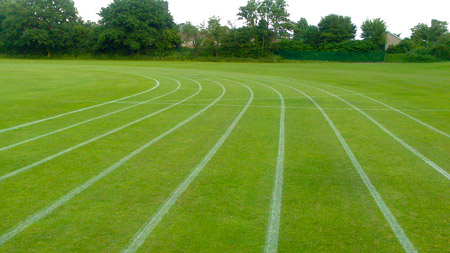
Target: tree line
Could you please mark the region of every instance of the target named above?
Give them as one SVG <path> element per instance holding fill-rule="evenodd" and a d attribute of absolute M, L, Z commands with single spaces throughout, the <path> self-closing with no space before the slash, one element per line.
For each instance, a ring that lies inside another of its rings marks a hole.
<path fill-rule="evenodd" d="M 361 26 L 362 34 L 360 40 L 356 39 L 357 27 L 352 21 L 350 17 L 333 14 L 323 17 L 317 25 L 310 25 L 304 17 L 297 22 L 290 21 L 286 0 L 249 0 L 245 6 L 241 6 L 237 11 L 237 17 L 245 23 L 244 27 L 237 27 L 231 22 L 224 26 L 219 17 L 213 16 L 200 26 L 196 26 L 189 22 L 176 25 L 169 11 L 168 2 L 163 0 L 115 0 L 108 6 L 100 10 L 100 19 L 98 23 L 84 21 L 80 18 L 72 0 L 0 0 L 0 53 L 8 55 L 43 56 L 66 55 L 75 56 L 79 55 L 170 56 L 187 59 L 207 57 L 265 58 L 282 51 L 356 52 L 369 52 L 382 51 L 386 42 L 387 27 L 385 22 L 379 18 L 366 20 Z M 413 35 L 394 48 L 392 52 L 408 52 L 429 54 L 437 59 L 449 59 L 450 36 L 445 22 L 433 20 L 431 27 L 420 24 L 412 29 Z"/>

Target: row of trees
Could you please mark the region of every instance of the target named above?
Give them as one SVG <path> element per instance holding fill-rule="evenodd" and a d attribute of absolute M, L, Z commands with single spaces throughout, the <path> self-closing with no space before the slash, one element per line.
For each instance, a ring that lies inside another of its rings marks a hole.
<path fill-rule="evenodd" d="M 366 20 L 362 25 L 362 40 L 355 40 L 357 28 L 352 22 L 351 18 L 334 14 L 323 17 L 317 25 L 310 25 L 305 18 L 293 23 L 288 16 L 286 0 L 248 0 L 247 4 L 239 8 L 237 16 L 245 25 L 239 28 L 230 22 L 226 26 L 222 25 L 220 18 L 213 16 L 204 24 L 196 26 L 189 22 L 176 25 L 170 13 L 166 0 L 114 0 L 107 8 L 102 8 L 99 14 L 101 18 L 98 23 L 84 22 L 79 16 L 72 0 L 0 0 L 0 53 L 12 55 L 69 55 L 92 54 L 125 55 L 173 55 L 191 57 L 239 57 L 254 58 L 265 57 L 281 51 L 371 52 L 383 50 L 386 40 L 386 23 L 380 19 Z M 437 21 L 430 27 L 420 24 L 413 29 L 413 35 L 411 39 L 403 42 L 396 50 L 412 50 L 412 48 L 426 48 L 440 56 L 446 49 L 448 33 L 446 23 Z"/>
<path fill-rule="evenodd" d="M 450 60 L 450 35 L 447 22 L 436 20 L 432 20 L 431 25 L 429 26 L 425 24 L 421 23 L 412 28 L 412 36 L 403 40 L 399 45 L 387 49 L 389 53 L 406 53 L 409 61 L 427 61 Z"/>
<path fill-rule="evenodd" d="M 72 0 L 0 0 L 0 48 L 1 52 L 13 55 L 27 55 L 78 54 L 101 53 L 119 55 L 151 54 L 177 49 L 181 44 L 178 28 L 169 12 L 168 3 L 162 0 L 116 0 L 107 7 L 100 10 L 101 19 L 99 23 L 85 22 L 80 18 Z"/>

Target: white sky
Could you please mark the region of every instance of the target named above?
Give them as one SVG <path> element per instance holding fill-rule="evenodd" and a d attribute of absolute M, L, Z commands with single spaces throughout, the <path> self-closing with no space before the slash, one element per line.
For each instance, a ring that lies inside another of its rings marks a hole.
<path fill-rule="evenodd" d="M 410 29 L 418 23 L 425 23 L 430 24 L 432 18 L 450 23 L 450 0 L 430 0 L 426 1 L 410 0 L 375 0 L 369 1 L 359 0 L 316 0 L 310 1 L 288 0 L 290 17 L 293 21 L 298 21 L 301 17 L 305 17 L 310 25 L 317 25 L 321 17 L 334 13 L 351 17 L 353 21 L 359 28 L 364 20 L 381 17 L 388 25 L 388 30 L 394 33 L 401 33 L 401 37 L 409 37 L 411 33 Z M 169 8 L 174 18 L 177 23 L 188 21 L 198 25 L 210 17 L 214 15 L 221 17 L 224 25 L 228 19 L 239 25 L 237 18 L 238 8 L 246 4 L 248 0 L 168 0 L 169 4 Z M 80 14 L 84 20 L 98 21 L 99 17 L 97 14 L 102 7 L 106 7 L 113 0 L 74 0 L 76 6 Z"/>

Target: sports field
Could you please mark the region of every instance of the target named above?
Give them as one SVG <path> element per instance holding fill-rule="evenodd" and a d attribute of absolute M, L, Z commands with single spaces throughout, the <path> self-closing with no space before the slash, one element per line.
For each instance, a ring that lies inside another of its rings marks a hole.
<path fill-rule="evenodd" d="M 450 248 L 450 64 L 364 64 L 318 63 L 267 64 L 98 61 L 58 61 L 0 60 L 0 251 L 90 251 L 115 252 L 120 251 L 265 252 L 360 252 L 447 252 Z"/>

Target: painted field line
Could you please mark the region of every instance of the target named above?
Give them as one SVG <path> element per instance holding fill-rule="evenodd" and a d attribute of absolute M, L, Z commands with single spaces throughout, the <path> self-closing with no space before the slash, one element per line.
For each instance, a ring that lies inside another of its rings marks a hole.
<path fill-rule="evenodd" d="M 250 92 L 250 98 L 247 103 L 243 109 L 223 135 L 210 151 L 206 155 L 203 159 L 187 177 L 174 191 L 166 201 L 150 219 L 135 235 L 130 242 L 127 248 L 123 252 L 135 252 L 142 246 L 146 239 L 153 231 L 166 214 L 168 213 L 171 208 L 185 191 L 201 172 L 204 168 L 214 156 L 228 138 L 250 106 L 254 98 L 254 94 L 251 88 L 244 84 L 237 82 L 235 82 L 247 88 Z"/>
<path fill-rule="evenodd" d="M 152 99 L 135 104 L 112 112 L 104 114 L 100 116 L 71 125 L 42 135 L 25 140 L 11 145 L 0 148 L 0 152 L 4 151 L 17 146 L 37 140 L 69 129 L 88 123 L 96 120 L 104 118 L 123 111 L 148 103 L 167 96 L 174 93 L 180 89 L 181 85 L 181 84 L 178 80 L 174 80 L 178 85 L 176 89 L 172 91 Z"/>
<path fill-rule="evenodd" d="M 378 192 L 368 176 L 358 161 L 351 149 L 342 135 L 326 112 L 322 108 L 315 100 L 305 93 L 295 88 L 288 85 L 275 82 L 272 82 L 277 84 L 294 90 L 308 98 L 320 111 L 334 132 L 351 161 L 358 173 L 360 177 L 376 203 L 385 218 L 405 251 L 406 252 L 417 252 L 413 244 L 407 236 L 402 228 L 386 204 L 381 196 Z"/>
<path fill-rule="evenodd" d="M 60 102 L 75 103 L 89 103 L 87 102 L 94 103 L 98 103 L 103 101 L 83 101 L 77 100 L 79 101 L 62 101 Z M 227 99 L 223 99 L 220 101 L 247 101 L 247 98 L 229 98 Z M 254 98 L 255 102 L 257 100 L 277 100 L 280 98 L 278 97 L 267 97 L 265 98 Z M 190 100 L 194 102 L 199 101 L 211 101 L 214 99 L 192 99 L 194 100 Z M 144 102 L 142 101 L 125 101 L 121 102 L 115 102 L 118 103 L 135 103 Z M 302 97 L 284 97 L 285 101 L 287 99 L 298 99 Z M 357 96 L 354 94 L 341 94 L 338 96 Z M 331 97 L 329 96 L 310 96 L 314 98 L 327 97 Z M 385 94 L 383 93 L 366 93 L 369 94 Z M 165 76 L 159 75 L 154 75 L 152 76 L 158 76 L 163 77 Z M 174 100 L 166 100 L 166 102 L 170 102 Z"/>
<path fill-rule="evenodd" d="M 47 121 L 76 113 L 88 110 L 110 104 L 140 95 L 150 92 L 159 87 L 160 83 L 157 80 L 150 77 L 141 75 L 136 75 L 142 77 L 156 81 L 158 83 L 154 87 L 145 91 L 128 96 L 118 99 L 87 107 L 81 109 L 68 112 L 50 117 L 38 120 L 7 128 L 3 129 L 0 129 L 0 133 L 8 132 L 9 131 L 18 129 L 29 126 Z"/>
<path fill-rule="evenodd" d="M 81 185 L 75 188 L 48 206 L 33 214 L 17 225 L 0 236 L 0 246 L 14 237 L 36 222 L 42 219 L 67 202 L 94 184 L 114 171 L 122 165 L 152 145 L 175 131 L 200 115 L 211 107 L 225 95 L 226 91 L 224 86 L 220 85 L 222 88 L 222 94 L 213 102 L 209 105 L 182 122 L 157 137 L 129 154 L 117 163 L 111 166 L 96 176 L 90 179 Z M 200 83 L 196 82 L 201 87 Z"/>
<path fill-rule="evenodd" d="M 274 187 L 273 189 L 271 207 L 270 217 L 267 230 L 267 235 L 265 245 L 265 252 L 270 253 L 274 253 L 278 251 L 278 245 L 280 225 L 281 215 L 282 200 L 283 184 L 284 168 L 285 146 L 285 114 L 286 110 L 285 101 L 283 95 L 279 91 L 272 87 L 268 85 L 259 82 L 251 81 L 257 84 L 264 86 L 272 90 L 278 94 L 280 100 L 281 106 L 280 118 L 279 141 L 278 146 L 277 165 L 275 173 Z"/>
<path fill-rule="evenodd" d="M 310 82 L 317 84 L 326 86 L 338 89 L 355 94 L 356 95 L 360 96 L 375 102 L 388 108 L 407 117 L 416 122 L 440 134 L 450 138 L 450 134 L 449 134 L 430 125 L 410 115 L 399 109 L 393 107 L 385 103 L 360 93 L 355 92 L 344 88 L 338 87 L 331 85 L 318 82 Z"/>
<path fill-rule="evenodd" d="M 346 100 L 332 93 L 317 87 L 306 85 L 301 83 L 297 83 L 303 86 L 319 90 L 328 94 L 340 100 L 356 110 L 368 119 L 374 124 L 380 128 L 380 129 L 391 137 L 408 150 L 433 168 L 449 180 L 450 180 L 450 173 L 443 169 L 435 163 L 418 151 L 387 129 L 381 124 L 366 113 Z"/>
<path fill-rule="evenodd" d="M 21 168 L 6 174 L 0 177 L 0 182 L 6 179 L 31 169 L 49 161 L 60 156 L 70 152 L 76 149 L 84 146 L 102 138 L 117 132 L 130 126 L 138 123 L 156 115 L 161 113 L 174 107 L 188 100 L 197 95 L 202 91 L 202 87 L 200 83 L 196 82 L 199 87 L 198 91 L 194 94 L 187 98 L 167 107 L 136 120 L 98 136 L 90 139 L 86 141 L 64 150 L 34 163 Z"/>

